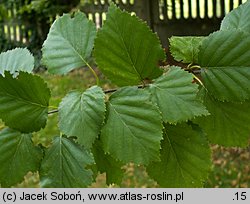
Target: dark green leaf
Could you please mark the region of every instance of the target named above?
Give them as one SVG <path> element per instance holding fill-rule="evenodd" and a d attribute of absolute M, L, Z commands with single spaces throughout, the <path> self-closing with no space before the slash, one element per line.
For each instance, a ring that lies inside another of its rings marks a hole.
<path fill-rule="evenodd" d="M 184 63 L 191 63 L 196 64 L 198 63 L 198 59 L 199 47 L 201 46 L 202 42 L 205 38 L 206 37 L 180 37 L 172 36 L 169 41 L 170 45 L 170 50 L 172 55 L 176 61 L 181 61 Z"/>
<path fill-rule="evenodd" d="M 250 33 L 250 17 L 249 13 L 250 9 L 250 1 L 247 1 L 247 2 L 241 5 L 226 15 L 222 22 L 220 30 L 230 30 L 235 29 L 240 30 L 245 32 Z"/>
<path fill-rule="evenodd" d="M 98 136 L 104 120 L 105 114 L 105 104 L 104 99 L 105 95 L 100 87 L 95 86 L 90 88 L 83 93 L 76 91 L 69 93 L 62 101 L 59 107 L 59 126 L 61 131 L 65 134 L 71 136 L 77 136 L 78 140 L 80 144 L 84 145 L 84 147 L 90 148 L 95 140 Z"/>
<path fill-rule="evenodd" d="M 163 116 L 163 120 L 166 122 L 173 123 L 184 121 L 186 121 L 197 116 L 204 115 L 208 115 L 208 112 L 201 102 L 197 99 L 196 95 L 198 91 L 198 85 L 192 83 L 193 79 L 192 74 L 187 73 L 179 67 L 170 67 L 168 72 L 162 76 L 155 80 L 153 84 L 151 84 L 149 89 L 152 94 L 152 101 L 158 105 Z"/>
<path fill-rule="evenodd" d="M 118 85 L 135 85 L 142 82 L 145 78 L 153 79 L 158 77 L 163 73 L 157 66 L 158 61 L 165 59 L 165 55 L 156 34 L 152 33 L 145 23 L 136 17 L 124 11 L 122 11 L 113 4 L 112 3 L 107 14 L 107 19 L 103 27 L 98 32 L 95 42 L 95 46 L 94 55 L 99 68 L 112 82 Z"/>
<path fill-rule="evenodd" d="M 31 73 L 34 67 L 34 58 L 31 54 L 28 49 L 24 48 L 15 48 L 17 49 L 10 50 L 6 52 L 1 53 L 0 56 L 0 75 L 4 75 L 5 71 L 9 71 L 12 74 L 18 75 L 16 74 L 20 71 L 27 72 Z"/>
<path fill-rule="evenodd" d="M 43 60 L 44 64 L 48 67 L 49 72 L 57 74 L 65 74 L 72 70 L 76 68 L 80 68 L 86 64 L 91 54 L 93 47 L 96 34 L 96 28 L 93 22 L 87 19 L 87 17 L 82 13 L 78 11 L 72 19 L 70 14 L 65 14 L 54 22 L 50 30 L 47 38 L 43 46 Z"/>
<path fill-rule="evenodd" d="M 0 131 L 0 171 L 0 183 L 2 187 L 9 187 L 22 181 L 25 175 L 30 171 L 34 172 L 39 169 L 42 158 L 42 150 L 39 148 L 34 146 L 31 138 L 31 134 L 22 134 L 16 131 L 7 128 Z"/>
<path fill-rule="evenodd" d="M 4 121 L 7 126 L 25 133 L 27 133 L 40 130 L 41 128 L 45 127 L 48 114 L 48 108 L 50 96 L 50 91 L 47 86 L 42 79 L 38 76 L 22 72 L 21 72 L 17 78 L 13 78 L 9 73 L 5 73 L 6 77 L 0 76 L 0 118 Z"/>
<path fill-rule="evenodd" d="M 199 124 L 206 132 L 210 141 L 215 144 L 227 146 L 236 146 L 245 147 L 248 145 L 248 141 L 250 137 L 250 103 L 249 101 L 242 103 L 222 102 L 215 99 L 207 94 L 203 88 L 201 95 L 203 97 L 204 103 L 211 114 L 210 116 L 206 117 L 196 118 L 195 123 Z"/>
<path fill-rule="evenodd" d="M 42 162 L 40 173 L 41 183 L 41 187 L 62 188 L 83 188 L 88 186 L 92 181 L 92 174 L 91 170 L 87 170 L 86 166 L 93 164 L 94 161 L 92 155 L 79 145 L 75 143 L 71 140 L 63 137 L 56 137 L 53 142 L 52 146 L 46 151 L 45 157 Z"/>
<path fill-rule="evenodd" d="M 205 85 L 209 92 L 213 94 L 216 98 L 222 101 L 234 101 L 236 102 L 243 101 L 250 98 L 250 48 L 250 36 L 243 32 L 230 30 L 231 31 L 219 31 L 212 34 L 203 41 L 200 51 L 199 56 L 199 63 L 202 67 L 202 77 Z"/>
<path fill-rule="evenodd" d="M 105 152 L 110 154 L 114 157 L 124 162 L 134 162 L 137 164 L 148 164 L 151 160 L 159 160 L 160 141 L 162 138 L 162 123 L 160 114 L 158 110 L 149 100 L 149 94 L 144 90 L 139 90 L 135 87 L 127 87 L 119 90 L 112 95 L 107 105 L 107 121 L 102 130 L 101 137 Z"/>
<path fill-rule="evenodd" d="M 109 155 L 104 153 L 103 148 L 102 150 L 102 145 L 100 141 L 96 141 L 93 147 L 93 153 L 95 160 L 97 168 L 97 170 L 101 173 L 106 173 L 106 184 L 108 185 L 115 184 L 119 185 L 121 184 L 124 172 L 125 171 L 121 169 L 123 165 L 122 163 L 116 160 Z"/>
<path fill-rule="evenodd" d="M 164 140 L 162 141 L 161 158 L 161 162 L 154 162 L 150 164 L 147 168 L 148 173 L 152 178 L 156 180 L 161 187 L 179 188 L 188 187 L 188 188 L 195 187 L 202 187 L 203 183 L 206 179 L 209 171 L 211 167 L 211 154 L 209 146 L 206 139 L 203 134 L 200 134 L 200 131 L 196 131 L 186 124 L 180 124 L 176 126 L 170 125 L 166 125 L 165 128 Z"/>

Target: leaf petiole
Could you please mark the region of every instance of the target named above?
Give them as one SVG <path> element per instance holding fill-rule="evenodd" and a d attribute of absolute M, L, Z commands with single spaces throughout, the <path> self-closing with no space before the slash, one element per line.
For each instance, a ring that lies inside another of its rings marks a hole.
<path fill-rule="evenodd" d="M 196 69 L 200 69 L 202 68 L 198 65 L 192 65 L 188 68 L 190 68 L 190 70 Z"/>
<path fill-rule="evenodd" d="M 86 62 L 85 62 L 87 66 L 90 70 L 94 76 L 96 80 L 96 85 L 99 86 L 100 85 L 100 81 L 99 78 L 93 68 Z"/>

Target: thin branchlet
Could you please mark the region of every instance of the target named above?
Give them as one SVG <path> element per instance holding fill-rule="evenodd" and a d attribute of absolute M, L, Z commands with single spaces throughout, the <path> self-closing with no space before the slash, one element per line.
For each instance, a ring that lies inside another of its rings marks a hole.
<path fill-rule="evenodd" d="M 104 90 L 105 95 L 106 94 L 109 94 L 114 92 L 118 90 L 118 88 L 116 88 L 112 89 Z M 48 112 L 49 115 L 56 113 L 58 113 L 59 110 L 57 109 L 55 109 Z M 150 85 L 146 84 L 142 84 L 144 85 L 138 85 L 137 87 L 140 89 L 142 89 Z"/>
<path fill-rule="evenodd" d="M 51 114 L 58 113 L 58 109 L 55 109 L 48 112 L 49 116 Z"/>

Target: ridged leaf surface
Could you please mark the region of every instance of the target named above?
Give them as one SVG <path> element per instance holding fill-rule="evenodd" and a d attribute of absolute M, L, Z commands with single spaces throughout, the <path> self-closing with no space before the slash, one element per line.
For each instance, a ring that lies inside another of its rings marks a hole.
<path fill-rule="evenodd" d="M 27 73 L 21 72 L 17 78 L 13 78 L 9 73 L 5 73 L 5 77 L 0 76 L 0 118 L 4 121 L 7 126 L 25 133 L 27 133 L 40 130 L 41 128 L 45 127 L 48 115 L 48 108 L 50 96 L 50 91 L 45 83 L 41 77 Z"/>
<path fill-rule="evenodd" d="M 195 123 L 199 124 L 204 130 L 206 132 L 209 139 L 212 143 L 221 145 L 226 146 L 233 146 L 247 147 L 250 136 L 250 102 L 248 101 L 242 103 L 222 102 L 217 100 L 205 93 L 204 89 L 202 94 L 204 103 L 211 114 L 210 116 L 198 118 L 195 121 Z"/>
<path fill-rule="evenodd" d="M 124 172 L 124 171 L 125 170 L 121 169 L 123 165 L 120 161 L 116 160 L 112 157 L 104 152 L 103 149 L 101 142 L 99 141 L 100 140 L 96 141 L 93 147 L 93 152 L 92 150 L 95 159 L 97 170 L 98 171 L 101 173 L 106 173 L 106 184 L 109 185 L 115 184 L 119 185 L 121 184 Z"/>
<path fill-rule="evenodd" d="M 206 139 L 203 134 L 199 131 L 194 130 L 186 124 L 178 124 L 177 126 L 169 125 L 165 125 L 164 139 L 162 142 L 161 157 L 161 161 L 152 163 L 147 167 L 147 171 L 152 178 L 156 180 L 161 187 L 172 188 L 185 188 L 202 187 L 204 182 L 207 178 L 211 165 L 211 154 L 209 146 Z"/>
<path fill-rule="evenodd" d="M 199 47 L 200 47 L 202 42 L 205 38 L 206 37 L 181 37 L 174 36 L 169 39 L 171 55 L 175 58 L 174 59 L 177 61 L 180 61 L 184 63 L 191 63 L 195 64 L 198 63 L 198 59 Z"/>
<path fill-rule="evenodd" d="M 240 30 L 245 32 L 250 33 L 250 17 L 249 13 L 250 9 L 250 1 L 247 1 L 247 2 L 241 5 L 226 15 L 221 24 L 221 30 L 230 30 L 235 29 Z"/>
<path fill-rule="evenodd" d="M 0 75 L 4 75 L 5 71 L 9 71 L 12 75 L 13 74 L 17 75 L 19 71 L 21 71 L 31 73 L 34 67 L 34 58 L 27 48 L 15 48 L 15 49 L 4 52 L 0 54 Z"/>
<path fill-rule="evenodd" d="M 218 99 L 222 101 L 231 101 L 238 102 L 243 101 L 250 98 L 250 48 L 250 36 L 246 33 L 234 30 L 228 31 L 219 31 L 212 34 L 203 41 L 200 51 L 199 56 L 199 63 L 202 68 L 202 76 L 204 84 L 210 93 L 211 93 Z"/>
<path fill-rule="evenodd" d="M 94 86 L 82 93 L 77 91 L 71 92 L 65 97 L 60 104 L 59 109 L 59 126 L 61 131 L 65 134 L 69 136 L 77 136 L 77 141 L 85 147 L 90 148 L 95 140 L 98 136 L 100 132 L 104 120 L 105 114 L 105 104 L 104 99 L 105 95 L 100 87 Z"/>
<path fill-rule="evenodd" d="M 45 156 L 42 162 L 40 173 L 41 183 L 41 187 L 60 188 L 82 188 L 86 187 L 91 184 L 92 180 L 92 171 L 85 168 L 94 163 L 92 155 L 79 145 L 73 141 L 69 139 L 62 137 L 55 137 L 52 146 L 46 151 Z"/>
<path fill-rule="evenodd" d="M 107 120 L 102 130 L 101 137 L 105 152 L 110 153 L 115 158 L 127 163 L 128 162 L 134 162 L 137 164 L 148 164 L 150 161 L 159 159 L 160 140 L 162 139 L 162 123 L 160 114 L 158 110 L 149 100 L 149 94 L 143 90 L 139 90 L 135 87 L 127 87 L 121 89 L 113 94 L 112 95 L 107 105 Z"/>
<path fill-rule="evenodd" d="M 39 169 L 42 157 L 43 156 L 42 151 L 39 147 L 34 146 L 31 138 L 31 134 L 22 134 L 16 131 L 12 130 L 8 128 L 6 128 L 0 131 L 0 171 L 0 183 L 2 187 L 9 187 L 22 181 L 23 181 L 25 175 L 30 171 L 34 172 Z"/>
<path fill-rule="evenodd" d="M 192 83 L 193 79 L 192 74 L 187 73 L 179 67 L 170 67 L 167 73 L 155 80 L 153 84 L 151 84 L 149 89 L 152 95 L 152 101 L 156 103 L 159 107 L 165 122 L 174 123 L 184 121 L 188 121 L 186 120 L 196 117 L 194 116 L 206 115 L 209 113 L 203 105 L 202 105 L 201 101 L 197 99 L 196 95 L 198 91 L 198 85 Z"/>
<path fill-rule="evenodd" d="M 99 68 L 112 82 L 118 85 L 135 85 L 142 82 L 145 79 L 153 79 L 161 75 L 162 71 L 157 66 L 159 60 L 165 59 L 165 54 L 156 35 L 147 27 L 147 25 L 136 17 L 124 11 L 122 11 L 113 4 L 109 8 L 104 26 L 99 30 L 95 42 L 95 46 L 94 55 Z"/>
<path fill-rule="evenodd" d="M 93 22 L 87 19 L 87 17 L 82 12 L 77 12 L 72 19 L 70 14 L 65 14 L 61 17 L 56 20 L 51 27 L 47 38 L 43 45 L 43 63 L 47 66 L 50 73 L 59 74 L 65 74 L 74 69 L 79 68 L 85 65 L 89 59 L 92 51 L 96 34 L 96 28 Z"/>

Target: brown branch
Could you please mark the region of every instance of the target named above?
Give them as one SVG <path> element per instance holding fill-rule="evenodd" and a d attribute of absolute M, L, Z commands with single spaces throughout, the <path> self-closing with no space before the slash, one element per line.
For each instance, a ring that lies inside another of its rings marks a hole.
<path fill-rule="evenodd" d="M 58 109 L 54 109 L 56 110 L 52 110 L 48 112 L 49 116 L 51 114 L 58 113 Z"/>
<path fill-rule="evenodd" d="M 104 93 L 107 94 L 112 93 L 118 90 L 116 89 L 108 89 L 110 90 L 105 90 Z"/>
<path fill-rule="evenodd" d="M 114 88 L 116 89 L 112 89 L 104 90 L 104 93 L 107 94 L 112 93 L 118 90 L 119 89 Z M 149 85 L 145 84 L 143 85 L 138 85 L 137 87 L 140 89 L 142 89 L 148 86 Z"/>
<path fill-rule="evenodd" d="M 117 89 L 116 88 L 112 89 L 104 90 L 104 93 L 107 94 L 112 93 L 118 90 L 118 87 Z M 48 112 L 49 115 L 56 113 L 58 113 L 59 110 L 57 109 L 55 109 Z M 148 86 L 148 84 L 144 84 L 146 85 L 138 85 L 137 87 L 140 89 L 142 89 Z"/>

